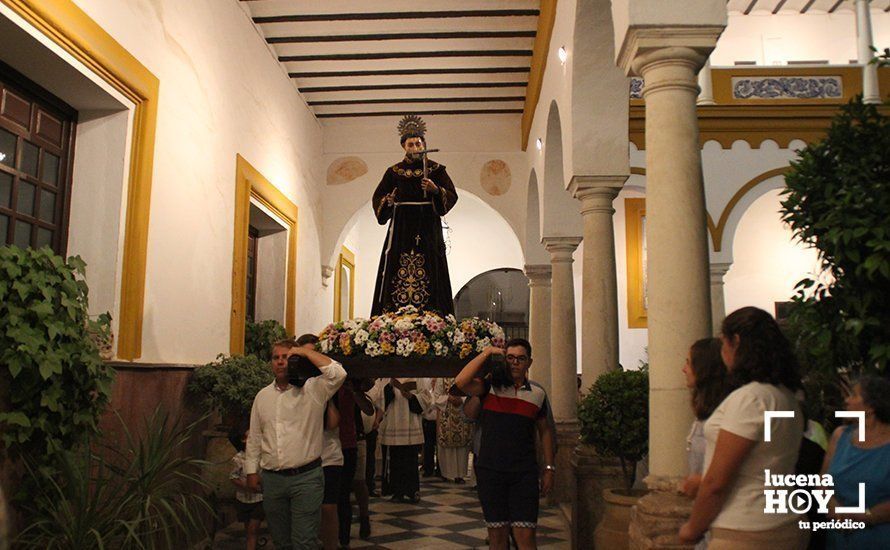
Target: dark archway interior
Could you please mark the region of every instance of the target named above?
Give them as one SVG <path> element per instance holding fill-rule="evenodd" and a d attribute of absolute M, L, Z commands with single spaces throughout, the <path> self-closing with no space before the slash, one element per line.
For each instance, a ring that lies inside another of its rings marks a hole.
<path fill-rule="evenodd" d="M 458 319 L 475 316 L 498 323 L 504 329 L 507 339 L 514 337 L 528 338 L 529 296 L 528 279 L 521 270 L 513 268 L 502 268 L 489 271 L 476 276 L 460 289 L 455 298 L 455 314 Z"/>

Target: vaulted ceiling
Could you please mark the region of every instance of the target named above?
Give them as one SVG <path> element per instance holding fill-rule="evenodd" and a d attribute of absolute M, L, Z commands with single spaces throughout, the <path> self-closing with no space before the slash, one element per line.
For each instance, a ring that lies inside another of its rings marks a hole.
<path fill-rule="evenodd" d="M 363 0 L 241 0 L 248 8 L 253 19 L 318 119 L 392 115 L 405 113 L 436 114 L 523 113 L 541 2 L 537 0 L 389 0 L 384 2 Z"/>

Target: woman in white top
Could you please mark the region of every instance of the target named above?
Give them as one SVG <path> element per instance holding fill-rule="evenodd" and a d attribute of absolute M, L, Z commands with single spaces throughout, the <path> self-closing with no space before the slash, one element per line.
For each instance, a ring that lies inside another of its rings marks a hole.
<path fill-rule="evenodd" d="M 722 355 L 736 389 L 718 407 L 704 425 L 706 444 L 704 475 L 699 487 L 690 519 L 680 529 L 679 536 L 682 542 L 695 543 L 710 529 L 709 550 L 805 550 L 810 531 L 799 529 L 798 522 L 804 516 L 793 513 L 765 513 L 765 470 L 774 475 L 794 475 L 805 421 L 800 406 L 794 394 L 801 386 L 796 360 L 788 341 L 781 332 L 777 323 L 766 311 L 747 306 L 728 315 L 722 324 Z M 765 441 L 764 415 L 765 411 L 794 411 L 794 418 L 772 418 L 770 442 Z"/>

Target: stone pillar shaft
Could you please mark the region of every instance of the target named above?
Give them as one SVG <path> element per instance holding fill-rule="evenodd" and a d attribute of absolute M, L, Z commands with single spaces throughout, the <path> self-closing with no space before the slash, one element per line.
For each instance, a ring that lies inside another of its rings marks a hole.
<path fill-rule="evenodd" d="M 575 324 L 574 285 L 572 266 L 572 254 L 582 239 L 575 237 L 545 237 L 543 241 L 547 250 L 551 255 L 552 277 L 551 306 L 551 362 L 552 406 L 556 422 L 571 422 L 577 419 L 576 331 Z"/>
<path fill-rule="evenodd" d="M 583 258 L 581 347 L 582 355 L 582 391 L 587 391 L 600 375 L 618 366 L 618 317 L 613 215 L 615 211 L 612 204 L 627 176 L 575 177 L 573 183 L 575 196 L 582 203 L 584 253 Z"/>
<path fill-rule="evenodd" d="M 863 65 L 863 102 L 868 103 L 881 103 L 877 72 L 877 65 L 869 63 L 875 54 L 871 49 L 873 45 L 872 28 L 870 14 L 869 0 L 855 0 L 857 32 L 857 61 Z"/>
<path fill-rule="evenodd" d="M 642 51 L 634 58 L 634 68 L 644 76 L 646 111 L 648 295 L 648 313 L 650 376 L 650 473 L 662 477 L 680 477 L 685 474 L 686 454 L 683 442 L 692 419 L 688 393 L 681 371 L 689 346 L 697 339 L 711 335 L 711 327 L 705 202 L 696 109 L 696 71 L 705 62 L 706 54 L 688 47 L 669 46 Z"/>
<path fill-rule="evenodd" d="M 732 263 L 724 263 L 710 263 L 710 270 L 711 309 L 712 321 L 712 333 L 716 338 L 720 334 L 722 322 L 726 315 L 726 311 L 724 293 L 724 277 Z"/>
<path fill-rule="evenodd" d="M 549 397 L 552 393 L 550 358 L 551 360 L 550 329 L 551 305 L 551 265 L 547 264 L 540 265 L 525 265 L 525 273 L 529 280 L 530 296 L 529 325 L 529 340 L 532 347 L 533 362 L 530 372 L 530 378 L 543 386 Z"/>

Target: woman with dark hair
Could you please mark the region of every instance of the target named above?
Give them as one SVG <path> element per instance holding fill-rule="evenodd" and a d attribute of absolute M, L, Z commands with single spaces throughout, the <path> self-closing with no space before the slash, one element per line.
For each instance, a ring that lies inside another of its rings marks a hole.
<path fill-rule="evenodd" d="M 804 426 L 802 411 L 794 392 L 802 387 L 796 361 L 790 345 L 774 319 L 765 311 L 752 307 L 746 307 L 729 314 L 722 324 L 721 355 L 736 389 L 715 409 L 704 425 L 706 444 L 703 478 L 699 487 L 690 519 L 680 528 L 679 537 L 685 543 L 697 542 L 710 529 L 709 550 L 796 550 L 806 548 L 810 532 L 798 528 L 797 522 L 803 517 L 795 513 L 781 514 L 765 514 L 764 471 L 780 475 L 794 475 Z M 766 411 L 793 411 L 795 417 L 772 420 L 770 441 L 765 440 L 764 416 Z"/>
<path fill-rule="evenodd" d="M 688 475 L 683 485 L 682 491 L 690 497 L 695 497 L 702 477 L 706 444 L 704 433 L 704 423 L 726 396 L 730 389 L 727 380 L 727 371 L 721 356 L 721 340 L 717 338 L 706 338 L 697 341 L 690 347 L 683 370 L 687 387 L 691 389 L 691 405 L 696 418 L 693 422 L 687 441 Z"/>
<path fill-rule="evenodd" d="M 845 400 L 847 411 L 864 412 L 864 431 L 860 435 L 858 422 L 839 427 L 833 433 L 821 472 L 832 475 L 835 493 L 829 505 L 829 518 L 841 520 L 848 519 L 865 524 L 865 529 L 841 530 L 831 530 L 828 536 L 828 549 L 882 549 L 890 547 L 890 380 L 875 376 L 863 376 L 858 380 Z M 855 507 L 860 504 L 859 484 L 864 484 L 864 513 L 836 513 L 836 507 Z"/>

